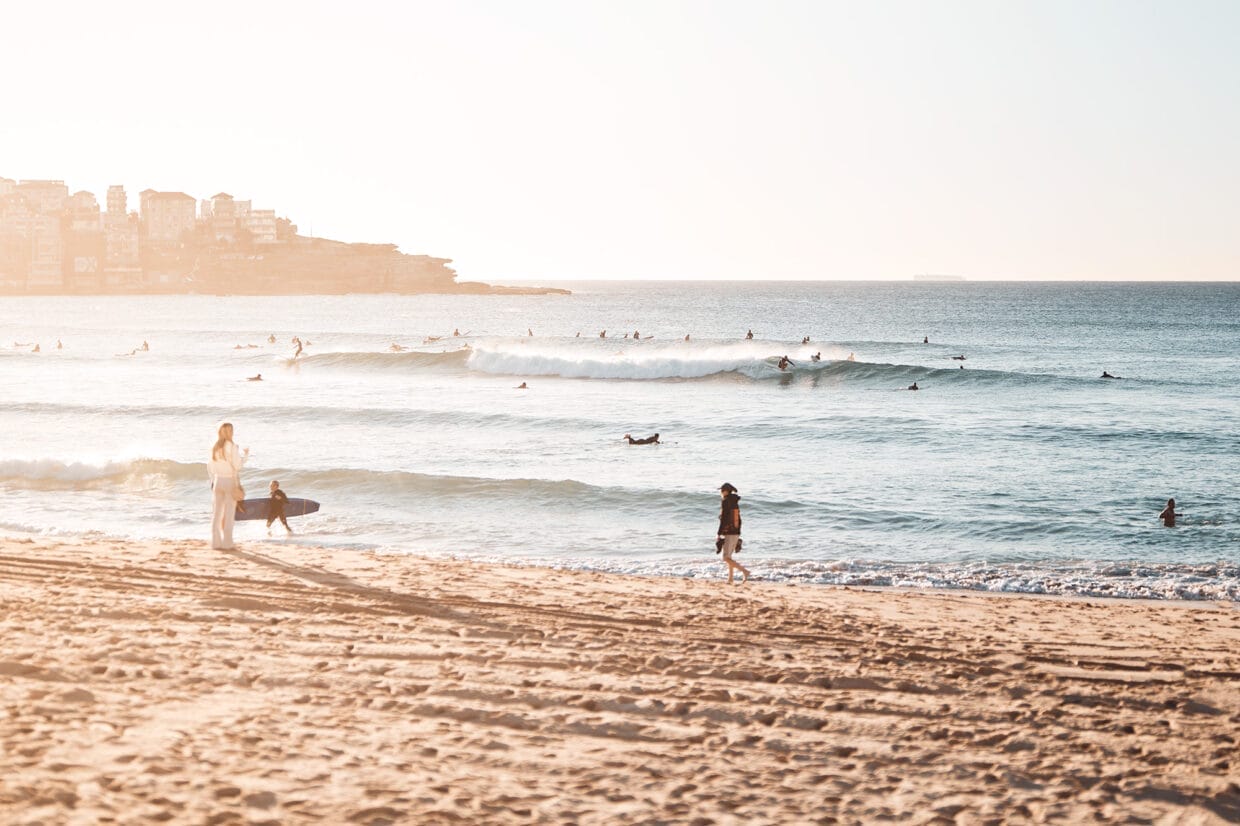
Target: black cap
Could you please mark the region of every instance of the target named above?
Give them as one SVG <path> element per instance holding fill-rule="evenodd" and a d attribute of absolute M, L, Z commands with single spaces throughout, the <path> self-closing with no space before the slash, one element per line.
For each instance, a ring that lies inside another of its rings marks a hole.
<path fill-rule="evenodd" d="M 735 492 L 738 490 L 731 484 L 726 482 L 721 485 L 720 490 L 730 492 Z"/>

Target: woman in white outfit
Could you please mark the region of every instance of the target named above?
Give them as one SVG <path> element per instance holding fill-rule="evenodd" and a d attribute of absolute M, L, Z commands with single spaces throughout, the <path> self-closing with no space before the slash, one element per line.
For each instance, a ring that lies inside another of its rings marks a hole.
<path fill-rule="evenodd" d="M 249 449 L 239 450 L 233 441 L 233 424 L 224 422 L 219 428 L 217 440 L 212 449 L 208 470 L 212 483 L 213 496 L 212 549 L 229 550 L 233 548 L 233 532 L 236 503 L 235 492 L 240 485 L 239 473 L 248 457 Z"/>

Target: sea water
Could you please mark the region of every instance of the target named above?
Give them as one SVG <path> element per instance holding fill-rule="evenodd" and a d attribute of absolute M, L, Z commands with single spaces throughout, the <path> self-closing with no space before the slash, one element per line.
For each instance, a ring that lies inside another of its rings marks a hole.
<path fill-rule="evenodd" d="M 210 506 L 206 461 L 220 421 L 234 422 L 237 443 L 252 450 L 242 480 L 252 497 L 277 478 L 288 495 L 321 501 L 321 512 L 292 522 L 298 541 L 350 551 L 367 548 L 669 576 L 720 576 L 714 545 L 721 482 L 740 488 L 745 543 L 741 558 L 762 579 L 793 582 L 907 585 L 1099 595 L 1240 600 L 1240 284 L 962 283 L 582 283 L 567 296 L 3 297 L 0 301 L 0 529 L 31 535 L 208 539 Z M 237 525 L 238 542 L 279 548 L 260 521 Z M 1155 517 L 1172 496 L 1184 517 L 1167 529 Z M 662 444 L 632 447 L 620 437 L 657 433 Z M 293 335 L 307 343 L 296 359 Z"/>

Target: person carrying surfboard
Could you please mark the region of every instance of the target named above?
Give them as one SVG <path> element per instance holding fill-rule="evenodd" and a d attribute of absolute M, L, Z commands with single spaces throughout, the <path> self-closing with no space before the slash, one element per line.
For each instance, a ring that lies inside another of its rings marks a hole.
<path fill-rule="evenodd" d="M 280 488 L 280 482 L 272 479 L 269 486 L 270 496 L 267 512 L 266 526 L 269 536 L 272 524 L 278 518 L 281 523 L 289 534 L 293 533 L 286 519 L 285 508 L 288 502 L 288 497 Z"/>

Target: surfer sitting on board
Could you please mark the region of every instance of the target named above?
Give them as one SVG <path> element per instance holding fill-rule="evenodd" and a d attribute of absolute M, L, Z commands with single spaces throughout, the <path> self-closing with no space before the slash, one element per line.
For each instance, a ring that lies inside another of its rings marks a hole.
<path fill-rule="evenodd" d="M 637 445 L 660 444 L 659 439 L 659 434 L 655 433 L 654 435 L 641 439 L 635 439 L 629 434 L 625 434 L 623 438 L 627 440 L 628 444 L 633 445 Z"/>
<path fill-rule="evenodd" d="M 814 362 L 821 362 L 821 352 L 819 351 L 811 356 L 811 360 Z"/>
<path fill-rule="evenodd" d="M 269 487 L 270 493 L 266 524 L 269 533 L 273 522 L 278 519 L 289 534 L 293 533 L 287 521 L 285 514 L 285 507 L 288 502 L 288 497 L 280 488 L 278 480 L 272 480 Z"/>

